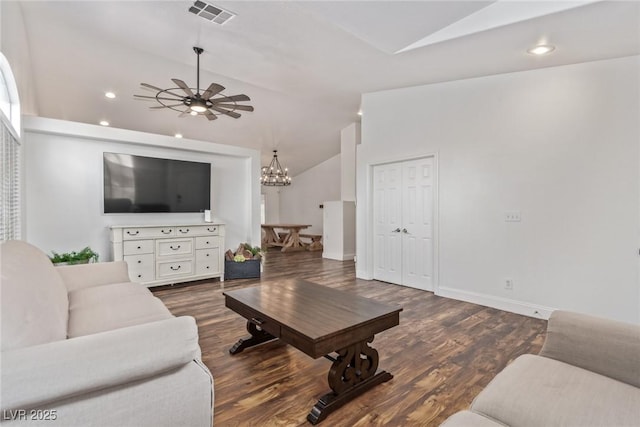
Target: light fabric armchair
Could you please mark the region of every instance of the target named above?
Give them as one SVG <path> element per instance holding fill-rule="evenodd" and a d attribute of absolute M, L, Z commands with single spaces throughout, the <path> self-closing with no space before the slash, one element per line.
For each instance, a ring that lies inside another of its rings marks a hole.
<path fill-rule="evenodd" d="M 173 317 L 162 303 L 143 286 L 129 281 L 126 266 L 123 262 L 54 267 L 44 253 L 25 242 L 9 241 L 0 245 L 1 267 L 1 406 L 5 425 L 116 426 L 211 426 L 213 416 L 213 391 L 211 374 L 201 362 L 197 327 L 192 317 Z"/>
<path fill-rule="evenodd" d="M 564 311 L 555 311 L 549 320 L 545 342 L 539 355 L 522 355 L 500 372 L 475 399 L 470 409 L 453 415 L 442 425 L 448 427 L 479 426 L 544 427 L 565 426 L 585 427 L 594 426 L 636 427 L 640 425 L 640 326 Z"/>

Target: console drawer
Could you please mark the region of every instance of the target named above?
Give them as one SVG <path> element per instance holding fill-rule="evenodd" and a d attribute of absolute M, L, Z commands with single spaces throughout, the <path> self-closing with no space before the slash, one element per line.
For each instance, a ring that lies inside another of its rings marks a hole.
<path fill-rule="evenodd" d="M 140 239 L 153 238 L 170 237 L 176 235 L 175 231 L 176 227 L 141 227 L 139 228 L 126 228 L 122 229 L 123 240 L 133 240 Z"/>
<path fill-rule="evenodd" d="M 190 259 L 188 260 L 171 261 L 159 262 L 157 264 L 156 273 L 157 279 L 176 277 L 188 275 L 193 275 L 193 260 Z"/>
<path fill-rule="evenodd" d="M 213 249 L 206 249 L 196 250 L 196 275 L 212 274 L 216 274 L 220 272 L 220 248 L 215 248 Z"/>
<path fill-rule="evenodd" d="M 123 242 L 123 252 L 125 256 L 129 255 L 144 254 L 153 254 L 154 250 L 154 240 L 137 240 L 135 241 L 127 241 Z"/>
<path fill-rule="evenodd" d="M 154 258 L 153 254 L 144 254 L 142 255 L 132 255 L 124 256 L 124 261 L 127 261 L 129 276 L 132 282 L 147 282 L 155 279 L 154 270 Z"/>
<path fill-rule="evenodd" d="M 195 237 L 195 246 L 196 250 L 201 249 L 218 248 L 220 246 L 219 241 L 219 236 L 207 236 L 205 237 Z"/>
<path fill-rule="evenodd" d="M 191 236 L 195 234 L 197 234 L 193 231 L 199 227 L 187 226 L 176 227 L 176 236 L 178 237 L 182 237 Z"/>
<path fill-rule="evenodd" d="M 190 227 L 190 232 L 192 235 L 205 236 L 219 235 L 219 226 L 215 225 L 210 225 L 208 226 L 196 226 Z"/>
<path fill-rule="evenodd" d="M 180 256 L 193 255 L 193 239 L 189 238 L 190 239 L 176 239 L 156 240 L 156 257 Z"/>
<path fill-rule="evenodd" d="M 225 305 L 229 308 L 242 316 L 252 323 L 256 324 L 259 328 L 267 332 L 275 337 L 279 338 L 281 334 L 281 326 L 276 322 L 248 307 L 230 298 L 225 297 Z"/>

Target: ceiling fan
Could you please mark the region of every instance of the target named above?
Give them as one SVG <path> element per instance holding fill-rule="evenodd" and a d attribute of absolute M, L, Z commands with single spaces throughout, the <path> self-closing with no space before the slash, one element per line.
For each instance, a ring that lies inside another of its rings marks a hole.
<path fill-rule="evenodd" d="M 157 91 L 156 96 L 134 95 L 135 98 L 154 99 L 162 105 L 150 107 L 152 109 L 159 109 L 168 108 L 181 113 L 179 117 L 189 114 L 194 115 L 203 115 L 209 120 L 216 120 L 218 115 L 226 115 L 237 119 L 242 115 L 235 111 L 254 111 L 253 106 L 237 104 L 243 101 L 250 101 L 249 97 L 244 94 L 229 96 L 223 95 L 224 87 L 216 83 L 211 83 L 204 92 L 200 93 L 200 63 L 199 59 L 204 50 L 199 47 L 192 47 L 197 56 L 197 83 L 196 88 L 189 87 L 184 81 L 175 78 L 171 80 L 178 86 L 167 89 L 162 89 L 146 83 L 140 83 L 143 87 Z M 186 95 L 173 92 L 181 89 Z"/>

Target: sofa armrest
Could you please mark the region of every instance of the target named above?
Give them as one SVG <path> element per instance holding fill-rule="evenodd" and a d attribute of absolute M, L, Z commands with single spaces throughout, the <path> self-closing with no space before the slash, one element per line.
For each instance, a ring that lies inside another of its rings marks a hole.
<path fill-rule="evenodd" d="M 196 323 L 192 317 L 183 316 L 76 338 L 2 352 L 1 380 L 2 410 L 27 409 L 38 407 L 50 402 L 115 386 L 150 377 L 181 367 L 195 359 L 200 353 Z"/>
<path fill-rule="evenodd" d="M 640 388 L 640 326 L 581 314 L 563 311 L 554 311 L 549 319 L 546 338 L 540 355 L 567 363 L 626 383 Z"/>
<path fill-rule="evenodd" d="M 127 265 L 126 261 L 115 261 L 117 262 L 94 263 L 73 265 L 61 266 L 56 268 L 63 280 L 69 293 L 70 292 L 78 289 L 115 283 L 130 282 Z"/>

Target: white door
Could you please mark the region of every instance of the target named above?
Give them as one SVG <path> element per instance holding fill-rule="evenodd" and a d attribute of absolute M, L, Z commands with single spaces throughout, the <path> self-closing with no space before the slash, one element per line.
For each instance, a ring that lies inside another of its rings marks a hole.
<path fill-rule="evenodd" d="M 374 181 L 373 188 L 374 193 L 373 202 L 373 228 L 374 239 L 373 243 L 374 257 L 374 279 L 398 284 L 402 284 L 401 230 L 402 226 L 401 207 L 402 190 L 401 186 L 402 172 L 400 163 L 383 165 L 375 166 L 373 170 L 373 177 Z"/>
<path fill-rule="evenodd" d="M 402 163 L 402 226 L 401 230 L 402 240 L 402 284 L 425 290 L 433 291 L 433 162 L 433 158 L 425 158 Z"/>
<path fill-rule="evenodd" d="M 374 279 L 400 284 L 426 290 L 433 290 L 434 243 L 433 238 L 433 182 L 433 157 L 377 166 L 373 170 L 373 206 L 374 240 L 373 244 L 374 258 Z"/>

